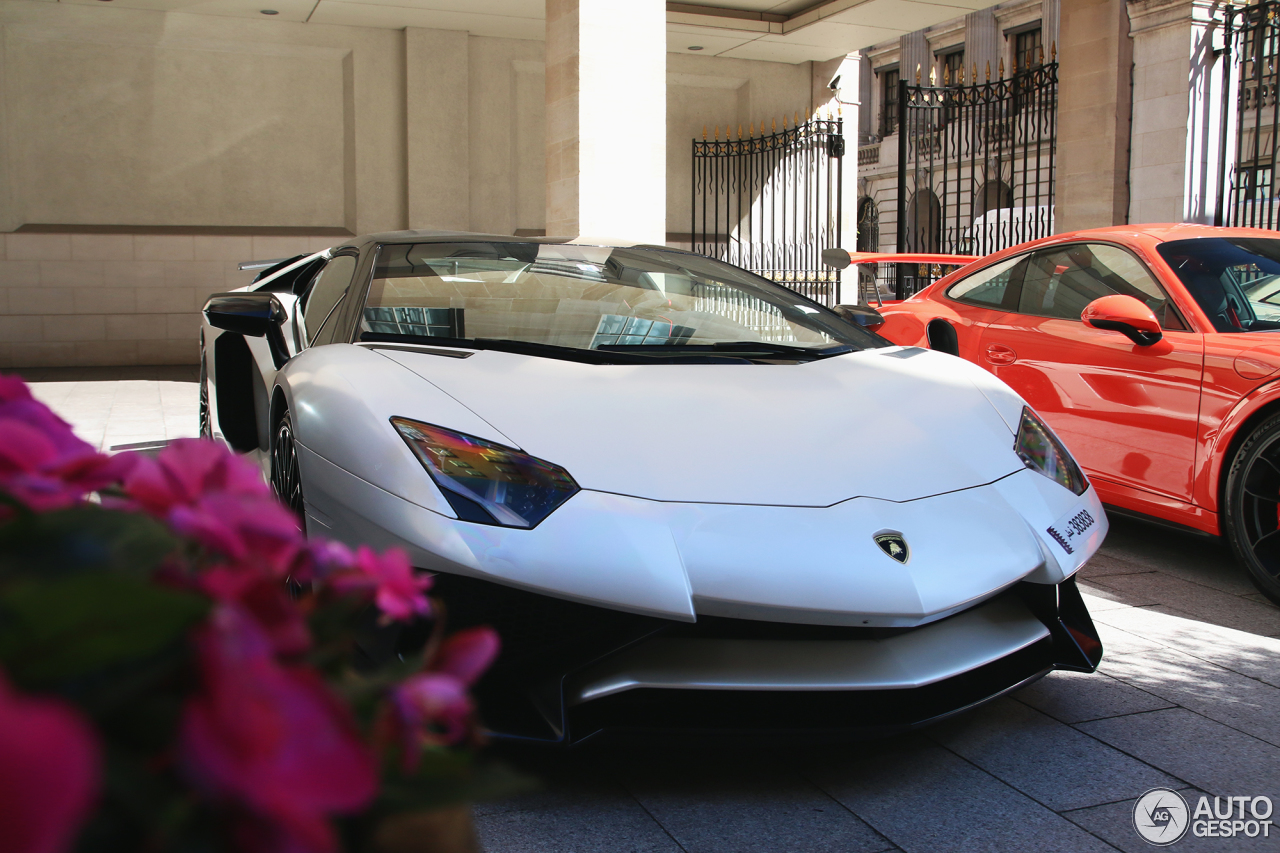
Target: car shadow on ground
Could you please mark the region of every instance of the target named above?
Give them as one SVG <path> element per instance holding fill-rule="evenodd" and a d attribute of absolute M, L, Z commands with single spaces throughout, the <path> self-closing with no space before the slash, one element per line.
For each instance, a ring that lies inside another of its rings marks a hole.
<path fill-rule="evenodd" d="M 803 851 L 1148 850 L 1133 826 L 1133 803 L 1148 789 L 1167 786 L 1188 796 L 1266 795 L 1280 801 L 1280 609 L 1261 596 L 1223 543 L 1114 516 L 1108 540 L 1081 574 L 1081 584 L 1107 650 L 1097 674 L 1055 673 L 1009 696 L 916 732 L 865 740 L 817 743 L 780 737 L 714 741 L 612 738 L 568 750 L 497 749 L 502 756 L 544 782 L 539 792 L 475 806 L 477 830 L 488 853 L 523 851 Z M 1177 844 L 1180 850 L 1280 850 L 1280 838 L 1229 840 L 1187 837 Z"/>

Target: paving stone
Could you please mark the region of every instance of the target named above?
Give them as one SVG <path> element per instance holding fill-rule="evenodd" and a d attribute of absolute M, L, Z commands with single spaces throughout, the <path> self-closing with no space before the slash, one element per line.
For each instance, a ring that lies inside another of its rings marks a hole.
<path fill-rule="evenodd" d="M 1056 672 L 1017 692 L 1013 698 L 1062 722 L 1070 724 L 1091 720 L 1149 711 L 1172 707 L 1173 703 L 1100 672 L 1090 674 L 1065 672 Z M 1104 656 L 1104 665 L 1109 658 Z"/>
<path fill-rule="evenodd" d="M 1156 601 L 1143 601 L 1130 595 L 1126 595 L 1115 590 L 1082 580 L 1077 583 L 1086 605 L 1091 613 L 1130 607 L 1155 605 Z"/>
<path fill-rule="evenodd" d="M 1138 575 L 1116 575 L 1092 580 L 1090 586 L 1104 588 L 1118 595 L 1119 599 L 1135 606 L 1151 604 L 1175 608 L 1201 620 L 1265 636 L 1280 633 L 1280 609 L 1250 601 L 1241 597 L 1167 575 L 1161 571 Z"/>
<path fill-rule="evenodd" d="M 1182 708 L 1170 709 L 1080 723 L 1077 728 L 1208 793 L 1221 796 L 1240 795 L 1267 795 L 1280 803 L 1280 748 Z"/>
<path fill-rule="evenodd" d="M 1064 813 L 1065 817 L 1126 853 L 1149 853 L 1156 848 L 1142 839 L 1133 825 L 1133 810 L 1137 797 L 1127 800 Z M 1180 853 L 1225 853 L 1229 850 L 1244 853 L 1280 850 L 1280 833 L 1274 833 L 1271 838 L 1246 839 L 1197 838 L 1189 829 L 1187 833 L 1169 848 Z M 1192 788 L 1184 788 L 1177 791 L 1187 800 L 1189 809 L 1193 813 L 1201 792 Z"/>
<path fill-rule="evenodd" d="M 660 755 L 618 771 L 624 785 L 687 853 L 772 853 L 779 850 L 801 850 L 814 853 L 872 853 L 892 848 L 891 844 L 837 802 L 786 767 L 770 761 L 696 753 L 692 755 Z"/>
<path fill-rule="evenodd" d="M 1173 649 L 1163 649 L 1135 655 L 1118 656 L 1103 661 L 1102 669 L 1108 674 L 1157 696 L 1280 747 L 1280 689 Z"/>
<path fill-rule="evenodd" d="M 1088 853 L 1113 849 L 1087 832 L 951 752 L 937 745 L 893 745 L 887 748 L 866 749 L 837 763 L 834 754 L 827 765 L 811 771 L 810 779 L 907 853 L 939 853 L 983 851 L 1043 850 Z M 1044 755 L 1038 750 L 1032 754 L 1039 758 Z"/>
<path fill-rule="evenodd" d="M 1104 559 L 1135 566 L 1141 566 L 1229 593 L 1240 594 L 1251 592 L 1246 573 L 1235 561 L 1229 547 L 1219 539 L 1191 534 L 1113 515 L 1109 533 L 1099 553 Z"/>
<path fill-rule="evenodd" d="M 559 853 L 678 853 L 682 849 L 645 811 L 633 798 L 599 794 L 594 796 L 580 795 L 567 798 L 538 800 L 538 807 L 475 815 L 476 831 L 482 846 L 489 853 L 545 853 L 550 850 Z"/>
<path fill-rule="evenodd" d="M 1109 553 L 1104 542 L 1103 546 L 1080 570 L 1078 576 L 1082 578 L 1099 577 L 1115 574 L 1126 574 L 1148 572 L 1153 570 L 1149 564 L 1137 562 Z"/>
<path fill-rule="evenodd" d="M 1007 698 L 986 707 L 981 714 L 972 714 L 929 730 L 930 737 L 1007 784 L 1055 811 L 1085 807 L 1121 799 L 1136 791 L 1177 784 L 1174 779 L 1020 702 Z"/>
<path fill-rule="evenodd" d="M 1095 623 L 1119 628 L 1225 668 L 1280 688 L 1280 640 L 1205 622 L 1180 614 L 1168 612 L 1169 608 L 1135 608 L 1127 611 L 1106 612 L 1095 616 Z"/>
<path fill-rule="evenodd" d="M 1096 629 L 1104 647 L 1104 658 L 1111 655 L 1128 654 L 1164 647 L 1162 643 L 1130 631 L 1124 630 L 1094 619 Z"/>

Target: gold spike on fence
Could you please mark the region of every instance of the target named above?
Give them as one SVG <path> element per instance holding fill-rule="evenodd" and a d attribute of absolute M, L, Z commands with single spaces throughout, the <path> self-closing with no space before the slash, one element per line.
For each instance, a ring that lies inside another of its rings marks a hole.
<path fill-rule="evenodd" d="M 737 137 L 740 141 L 743 137 L 743 128 L 741 123 L 739 123 L 738 128 Z"/>
<path fill-rule="evenodd" d="M 771 132 L 776 134 L 777 126 L 776 119 L 771 119 Z M 784 126 L 785 124 L 785 116 L 784 118 Z"/>
<path fill-rule="evenodd" d="M 702 140 L 705 142 L 707 138 L 707 127 L 704 125 L 702 129 Z"/>
<path fill-rule="evenodd" d="M 937 71 L 936 67 L 931 67 L 929 78 L 931 87 L 936 87 L 937 81 Z"/>
<path fill-rule="evenodd" d="M 919 86 L 921 82 L 921 66 L 918 62 L 916 69 L 915 78 L 915 82 L 916 86 Z"/>
<path fill-rule="evenodd" d="M 1056 40 L 1051 43 L 1051 47 L 1050 56 L 1051 62 L 1056 62 Z"/>
<path fill-rule="evenodd" d="M 1011 68 L 1010 72 L 1011 76 L 1016 76 L 1018 72 L 1018 67 L 1017 58 L 1016 54 L 1011 57 Z"/>
<path fill-rule="evenodd" d="M 1005 70 L 1003 57 L 999 61 L 999 70 L 998 75 L 1000 80 L 1004 80 Z"/>
<path fill-rule="evenodd" d="M 1039 47 L 1038 60 L 1039 64 L 1044 65 L 1044 51 L 1042 46 Z"/>
<path fill-rule="evenodd" d="M 713 136 L 714 141 L 718 141 L 719 128 L 717 124 L 714 130 L 714 138 Z"/>
<path fill-rule="evenodd" d="M 986 82 L 989 83 L 991 78 L 991 65 L 989 59 L 986 62 L 986 70 L 985 74 L 986 78 Z M 975 74 L 976 77 L 976 71 Z"/>
<path fill-rule="evenodd" d="M 796 111 L 793 123 L 794 126 L 798 127 L 800 123 L 799 113 L 800 112 Z"/>
<path fill-rule="evenodd" d="M 950 86 L 951 82 L 950 77 L 950 70 L 949 66 L 944 67 L 943 80 L 943 86 Z"/>

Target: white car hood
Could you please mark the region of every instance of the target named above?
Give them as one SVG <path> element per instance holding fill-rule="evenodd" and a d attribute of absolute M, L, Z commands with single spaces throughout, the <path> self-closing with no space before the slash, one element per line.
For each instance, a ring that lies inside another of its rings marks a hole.
<path fill-rule="evenodd" d="M 984 372 L 963 360 L 926 350 L 896 347 L 832 357 L 804 364 L 703 365 L 699 364 L 597 365 L 484 350 L 464 358 L 380 348 L 376 351 L 413 371 L 476 413 L 508 444 L 566 468 L 582 488 L 661 501 L 824 507 L 858 496 L 902 502 L 992 482 L 1024 467 L 1013 452 L 1012 430 L 976 385 Z M 434 423 L 431 411 L 406 400 L 397 415 Z"/>

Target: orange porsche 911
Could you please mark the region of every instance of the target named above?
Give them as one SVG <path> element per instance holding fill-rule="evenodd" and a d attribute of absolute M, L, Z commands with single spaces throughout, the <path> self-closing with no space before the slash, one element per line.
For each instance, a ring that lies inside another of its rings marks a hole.
<path fill-rule="evenodd" d="M 1226 537 L 1261 591 L 1280 603 L 1280 232 L 1181 224 L 1125 226 L 1067 233 L 1019 245 L 971 262 L 905 301 L 882 305 L 883 322 L 869 327 L 895 343 L 945 350 L 983 366 L 1016 390 L 1064 439 L 1110 509 Z M 855 255 L 854 262 L 904 257 Z"/>

